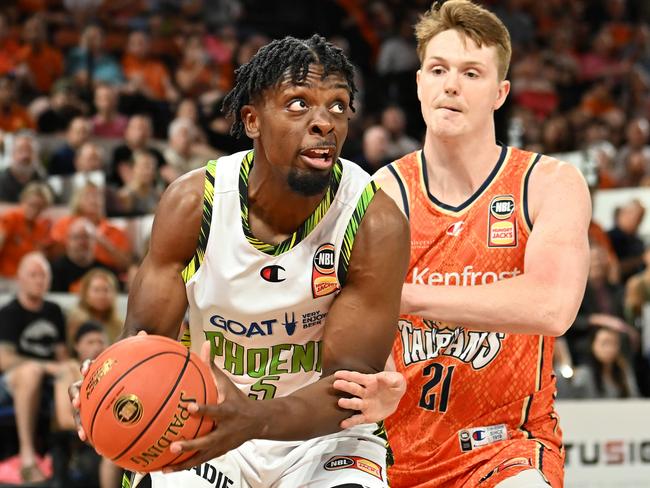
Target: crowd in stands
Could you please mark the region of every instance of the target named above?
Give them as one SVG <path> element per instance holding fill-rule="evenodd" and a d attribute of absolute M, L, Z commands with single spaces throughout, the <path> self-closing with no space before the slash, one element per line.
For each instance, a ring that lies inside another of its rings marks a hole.
<path fill-rule="evenodd" d="M 81 353 L 80 340 L 94 331 L 103 347 L 117 338 L 122 318 L 115 307 L 115 295 L 129 291 L 129 283 L 146 249 L 151 217 L 165 188 L 184 173 L 203 166 L 207 160 L 250 147 L 250 141 L 233 139 L 220 108 L 223 97 L 233 85 L 234 71 L 272 38 L 289 34 L 303 38 L 319 32 L 347 52 L 355 66 L 358 92 L 343 155 L 371 172 L 420 146 L 424 129 L 415 87 L 415 72 L 419 66 L 412 26 L 431 0 L 327 0 L 258 2 L 251 0 L 134 0 L 130 1 L 6 0 L 0 6 L 0 292 L 8 297 L 0 313 L 0 372 L 15 404 L 22 481 L 39 481 L 44 475 L 33 441 L 36 425 L 33 417 L 41 399 L 36 393 L 45 377 L 60 377 L 55 369 L 69 370 L 70 360 L 96 356 L 101 347 Z M 601 190 L 650 186 L 650 4 L 642 0 L 483 0 L 508 26 L 513 42 L 510 101 L 496 115 L 498 139 L 504 143 L 581 162 L 594 196 Z M 561 398 L 619 398 L 650 395 L 649 351 L 643 348 L 644 309 L 650 298 L 650 251 L 639 232 L 645 211 L 641 201 L 633 200 L 615 209 L 614 227 L 604 230 L 595 220 L 590 230 L 591 269 L 584 301 L 575 324 L 557 344 L 558 387 Z M 19 338 L 42 315 L 48 315 L 47 343 L 25 351 Z M 74 294 L 76 305 L 62 311 L 43 298 L 45 291 Z M 107 487 L 113 473 L 104 466 L 102 486 Z M 24 291 L 43 275 L 33 291 Z M 70 429 L 69 418 L 58 422 Z"/>

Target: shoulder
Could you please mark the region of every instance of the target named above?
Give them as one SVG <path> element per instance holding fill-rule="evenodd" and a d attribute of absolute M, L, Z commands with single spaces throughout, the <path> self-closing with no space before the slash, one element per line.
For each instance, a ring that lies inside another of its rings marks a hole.
<path fill-rule="evenodd" d="M 61 307 L 56 303 L 48 300 L 45 300 L 43 304 L 43 308 L 42 310 L 44 315 L 54 315 L 58 316 L 63 314 Z"/>
<path fill-rule="evenodd" d="M 554 208 L 564 208 L 572 212 L 591 214 L 591 200 L 587 184 L 582 174 L 574 165 L 548 156 L 543 155 L 531 172 L 529 184 L 529 205 L 533 222 L 540 209 L 552 203 Z"/>
<path fill-rule="evenodd" d="M 399 242 L 409 242 L 410 238 L 410 231 L 409 224 L 405 216 L 392 197 L 387 194 L 383 189 L 379 189 L 373 199 L 369 206 L 363 221 L 363 224 L 360 230 L 369 235 L 372 240 L 386 243 L 386 239 Z"/>

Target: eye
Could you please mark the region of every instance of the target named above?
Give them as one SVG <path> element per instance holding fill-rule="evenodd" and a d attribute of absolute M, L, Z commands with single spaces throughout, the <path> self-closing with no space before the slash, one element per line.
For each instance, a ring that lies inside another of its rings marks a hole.
<path fill-rule="evenodd" d="M 474 70 L 471 70 L 466 72 L 466 76 L 470 78 L 477 78 L 481 75 L 476 71 Z"/>
<path fill-rule="evenodd" d="M 302 111 L 308 108 L 306 102 L 302 99 L 295 99 L 291 101 L 287 107 L 288 111 L 298 112 Z"/>
<path fill-rule="evenodd" d="M 341 114 L 345 113 L 347 106 L 347 105 L 342 102 L 336 102 L 330 107 L 330 111 L 337 114 Z"/>
<path fill-rule="evenodd" d="M 434 66 L 431 70 L 432 74 L 436 75 L 440 75 L 444 73 L 445 72 L 444 68 L 443 68 L 439 66 Z"/>

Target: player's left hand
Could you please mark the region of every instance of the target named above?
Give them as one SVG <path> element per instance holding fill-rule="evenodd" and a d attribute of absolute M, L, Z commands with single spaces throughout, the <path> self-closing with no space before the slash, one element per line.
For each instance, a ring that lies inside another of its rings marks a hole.
<path fill-rule="evenodd" d="M 377 422 L 387 417 L 395 411 L 406 389 L 406 380 L 401 373 L 394 371 L 385 371 L 374 374 L 365 374 L 357 372 L 340 370 L 335 372 L 334 388 L 343 392 L 354 395 L 354 398 L 342 398 L 338 400 L 338 405 L 343 408 L 360 412 L 341 422 L 340 426 L 343 430 L 361 424 Z"/>
<path fill-rule="evenodd" d="M 204 416 L 214 421 L 216 426 L 214 430 L 205 436 L 190 440 L 173 442 L 170 446 L 170 451 L 179 454 L 183 452 L 196 451 L 194 455 L 180 463 L 168 466 L 162 472 L 167 473 L 185 470 L 216 458 L 237 447 L 259 434 L 258 420 L 262 414 L 257 407 L 262 403 L 249 398 L 236 387 L 231 380 L 210 361 L 210 347 L 207 341 L 203 345 L 201 351 L 201 358 L 211 367 L 217 387 L 218 395 L 217 404 L 206 405 L 190 404 L 188 409 L 192 415 Z"/>

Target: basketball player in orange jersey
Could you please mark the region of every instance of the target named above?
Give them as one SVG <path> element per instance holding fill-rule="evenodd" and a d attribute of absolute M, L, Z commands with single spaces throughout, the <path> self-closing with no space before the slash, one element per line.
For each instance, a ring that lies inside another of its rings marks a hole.
<path fill-rule="evenodd" d="M 234 488 L 284 487 L 343 488 L 386 488 L 386 441 L 374 432 L 377 426 L 362 425 L 341 431 L 340 422 L 351 414 L 338 407 L 333 374 L 341 368 L 367 373 L 381 371 L 392 347 L 399 311 L 400 295 L 409 257 L 408 223 L 391 198 L 382 193 L 361 168 L 339 157 L 347 132 L 355 92 L 352 66 L 340 50 L 317 35 L 303 41 L 290 37 L 270 42 L 237 71 L 236 85 L 223 102 L 229 115 L 233 115 L 235 136 L 245 132 L 253 141 L 253 149 L 210 161 L 205 169 L 193 171 L 172 183 L 160 202 L 154 223 L 149 251 L 135 279 L 130 295 L 124 336 L 142 331 L 177 338 L 184 313 L 189 305 L 189 342 L 197 353 L 207 339 L 218 376 L 219 405 L 200 405 L 193 413 L 214 418 L 216 430 L 201 438 L 170 443 L 172 453 L 197 451 L 190 459 L 147 477 L 142 486 L 207 488 L 216 486 Z"/>
<path fill-rule="evenodd" d="M 505 80 L 511 52 L 508 30 L 492 13 L 466 0 L 451 0 L 428 11 L 415 26 L 421 67 L 417 74 L 417 91 L 427 129 L 423 150 L 408 154 L 382 171 L 377 180 L 402 208 L 411 222 L 411 259 L 402 298 L 402 314 L 392 355 L 397 371 L 407 379 L 407 389 L 396 411 L 384 421 L 395 462 L 388 474 L 392 487 L 562 487 L 564 455 L 560 429 L 553 405 L 556 389 L 552 367 L 553 337 L 563 334 L 575 318 L 585 288 L 589 254 L 587 234 L 591 206 L 586 185 L 576 168 L 552 158 L 497 144 L 492 113 L 504 104 L 511 84 Z M 387 372 L 367 376 L 339 371 L 335 387 L 359 397 L 339 400 L 342 407 L 362 411 L 343 424 L 380 420 L 394 409 L 402 393 L 399 374 Z"/>

